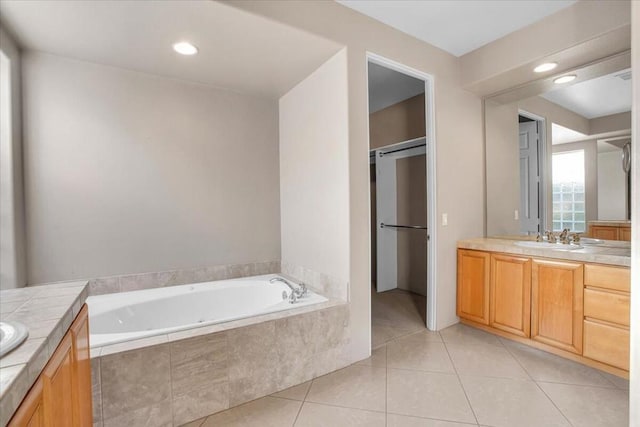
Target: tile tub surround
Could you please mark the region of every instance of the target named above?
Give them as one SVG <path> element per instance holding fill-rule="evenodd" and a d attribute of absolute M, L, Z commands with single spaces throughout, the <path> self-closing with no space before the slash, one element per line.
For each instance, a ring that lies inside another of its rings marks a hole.
<path fill-rule="evenodd" d="M 89 292 L 91 296 L 161 287 L 230 279 L 268 274 L 275 274 L 280 273 L 280 261 L 267 261 L 254 263 L 219 265 L 189 269 L 112 276 L 89 279 Z"/>
<path fill-rule="evenodd" d="M 148 339 L 146 343 L 124 343 L 92 350 L 92 366 L 94 413 L 94 425 L 102 426 L 141 425 L 180 425 L 197 419 L 300 384 L 348 365 L 344 351 L 349 341 L 349 305 L 342 302 L 331 301 L 317 306 L 313 310 L 303 307 L 297 311 L 276 313 L 212 326 L 219 328 L 205 327 Z"/>
<path fill-rule="evenodd" d="M 516 240 L 530 240 L 525 235 L 518 238 L 477 238 L 458 241 L 457 246 L 460 249 L 467 249 L 523 255 L 555 259 L 579 261 L 583 262 L 623 266 L 629 267 L 631 262 L 630 253 L 630 243 L 618 241 L 606 241 L 605 245 L 600 246 L 590 245 L 583 245 L 584 249 L 564 251 L 549 249 L 544 249 L 524 247 L 515 245 Z"/>
<path fill-rule="evenodd" d="M 58 283 L 50 285 L 0 291 L 0 320 L 16 320 L 26 325 L 29 331 L 29 336 L 23 344 L 0 359 L 0 426 L 5 426 L 55 350 L 83 305 L 88 295 L 88 283 L 84 281 Z"/>
<path fill-rule="evenodd" d="M 302 266 L 295 265 L 285 262 L 281 262 L 281 273 L 299 282 L 303 282 L 316 292 L 329 298 L 335 298 L 343 300 L 348 300 L 348 294 L 349 284 L 329 275 L 311 270 Z"/>

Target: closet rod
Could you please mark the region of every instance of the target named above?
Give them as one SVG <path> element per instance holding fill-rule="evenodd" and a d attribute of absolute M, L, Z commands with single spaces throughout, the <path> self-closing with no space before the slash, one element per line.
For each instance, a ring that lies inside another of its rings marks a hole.
<path fill-rule="evenodd" d="M 423 230 L 427 230 L 426 226 L 406 225 L 394 225 L 390 224 L 380 223 L 380 228 L 393 228 L 410 229 Z"/>
<path fill-rule="evenodd" d="M 384 151 L 385 152 L 380 151 L 379 155 L 381 157 L 387 154 L 390 154 L 402 151 L 404 151 L 420 147 L 426 147 L 426 143 L 421 143 L 423 144 L 419 144 L 406 147 L 400 148 L 394 150 Z"/>

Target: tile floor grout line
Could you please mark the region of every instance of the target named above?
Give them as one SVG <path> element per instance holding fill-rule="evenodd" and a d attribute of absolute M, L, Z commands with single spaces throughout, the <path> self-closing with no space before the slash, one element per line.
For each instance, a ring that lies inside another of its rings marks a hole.
<path fill-rule="evenodd" d="M 438 418 L 432 417 L 428 417 L 416 415 L 411 415 L 402 413 L 394 412 L 389 412 L 389 414 L 393 415 L 397 415 L 409 418 L 416 418 L 422 420 L 426 420 L 443 421 L 449 423 L 456 423 L 460 424 L 473 426 L 475 424 L 473 423 L 457 421 L 456 421 L 449 419 Z M 490 425 L 484 424 L 482 425 L 484 426 L 488 426 Z M 479 425 L 477 422 L 475 425 Z"/>
<path fill-rule="evenodd" d="M 568 423 L 571 427 L 573 424 L 560 408 L 556 404 L 546 392 L 542 388 L 520 361 L 516 355 L 505 345 L 500 341 L 503 345 L 507 351 L 516 361 L 530 378 L 536 386 L 545 396 L 552 404 L 558 411 Z"/>
<path fill-rule="evenodd" d="M 308 400 L 302 403 L 310 403 L 312 404 L 328 406 L 337 408 L 348 409 L 363 411 L 380 414 L 384 414 L 386 412 L 381 410 L 364 409 L 360 407 L 346 406 L 338 405 L 330 403 L 321 402 L 317 402 Z"/>
<path fill-rule="evenodd" d="M 295 427 L 295 423 L 296 424 L 303 407 L 306 401 L 308 395 L 314 382 L 315 378 L 312 378 L 310 381 L 309 387 L 308 387 L 302 400 L 299 408 L 293 423 L 291 427 Z"/>
<path fill-rule="evenodd" d="M 461 389 L 462 389 L 468 404 L 476 421 L 476 424 L 480 424 L 477 416 L 468 396 L 454 362 L 451 356 L 447 347 L 447 343 L 443 340 L 445 349 L 452 365 L 456 376 L 460 385 Z M 439 331 L 438 333 L 441 335 Z M 443 338 L 442 335 L 441 338 Z"/>

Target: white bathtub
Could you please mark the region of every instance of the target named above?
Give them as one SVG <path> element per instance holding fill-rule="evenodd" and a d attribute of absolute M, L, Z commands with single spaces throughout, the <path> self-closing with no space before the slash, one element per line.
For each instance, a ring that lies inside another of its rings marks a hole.
<path fill-rule="evenodd" d="M 309 291 L 308 295 L 292 304 L 287 300 L 283 300 L 283 291 L 290 295 L 290 289 L 282 282 L 269 283 L 269 279 L 278 275 L 265 275 L 245 278 L 159 288 L 88 297 L 87 302 L 89 308 L 90 340 L 92 348 L 219 323 L 325 302 L 327 298 Z"/>

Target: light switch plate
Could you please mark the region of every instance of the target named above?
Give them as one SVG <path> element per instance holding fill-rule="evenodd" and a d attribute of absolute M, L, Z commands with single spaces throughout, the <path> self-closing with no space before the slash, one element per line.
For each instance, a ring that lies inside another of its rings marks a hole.
<path fill-rule="evenodd" d="M 447 226 L 448 224 L 448 215 L 447 213 L 443 213 L 442 216 L 442 226 Z"/>

